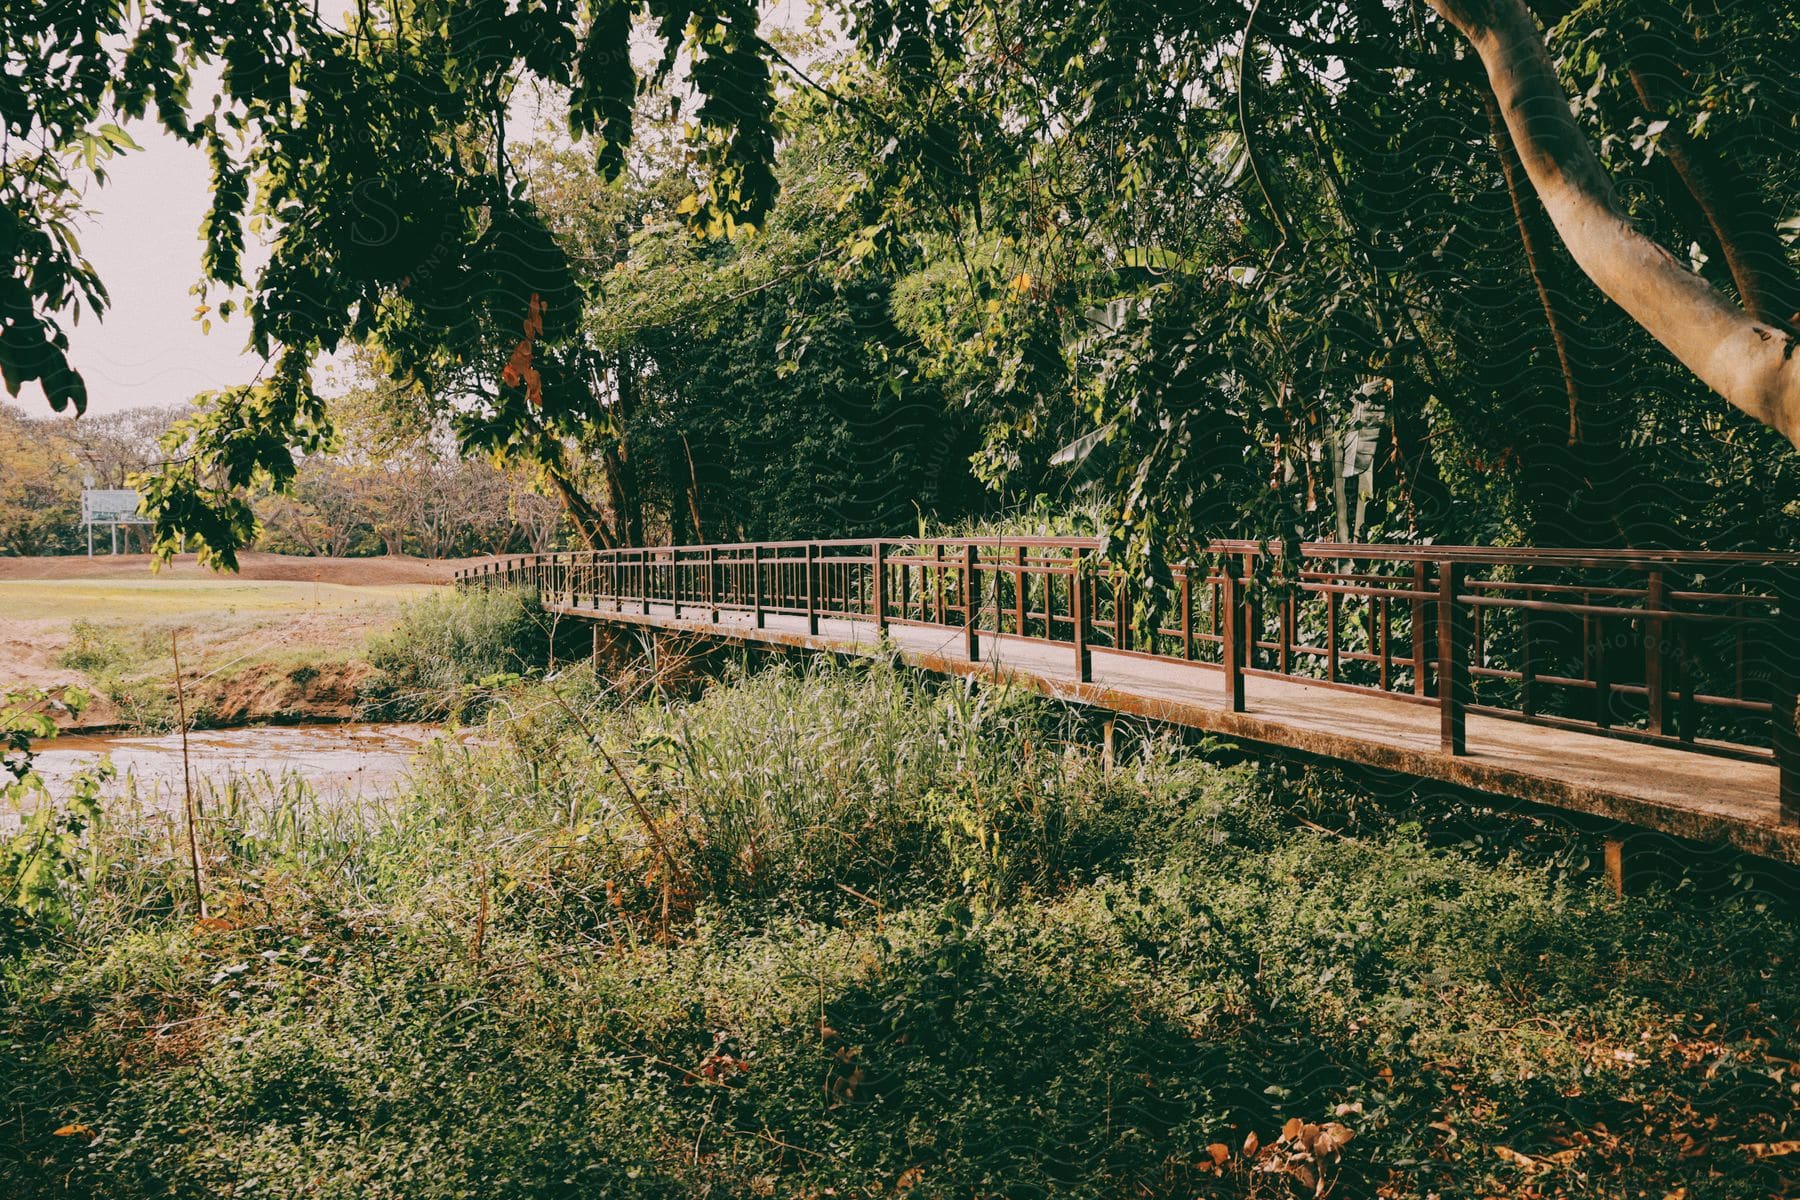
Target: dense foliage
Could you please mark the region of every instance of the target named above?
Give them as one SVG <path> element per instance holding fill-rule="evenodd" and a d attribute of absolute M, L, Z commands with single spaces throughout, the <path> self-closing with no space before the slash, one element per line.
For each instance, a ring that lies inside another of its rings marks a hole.
<path fill-rule="evenodd" d="M 542 673 L 560 657 L 565 662 L 591 651 L 591 631 L 581 622 L 561 622 L 518 591 L 503 590 L 462 595 L 440 593 L 407 607 L 396 626 L 371 638 L 366 657 L 376 673 L 361 686 L 361 712 L 372 719 L 409 720 L 471 719 L 480 715 L 497 690 L 529 673 Z"/>
<path fill-rule="evenodd" d="M 290 0 L 217 9 L 7 6 L 10 61 L 56 67 L 8 76 L 8 147 L 35 132 L 95 159 L 125 149 L 102 118 L 146 111 L 209 148 L 217 175 L 205 265 L 220 318 L 244 308 L 273 365 L 256 385 L 218 393 L 178 438 L 151 494 L 163 535 L 194 531 L 225 560 L 251 531 L 246 485 L 284 486 L 329 423 L 308 374 L 314 353 L 356 341 L 379 348 L 397 400 L 453 419 L 464 445 L 531 465 L 594 544 L 664 535 L 892 529 L 907 504 L 951 518 L 977 507 L 963 461 L 1004 505 L 1088 487 L 1106 499 L 1109 528 L 1149 565 L 1214 533 L 1733 546 L 1793 544 L 1794 456 L 1776 433 L 1726 408 L 1583 278 L 1549 224 L 1466 40 L 1423 10 L 1382 4 L 1114 4 L 847 1 L 829 12 L 841 36 L 807 40 L 757 29 L 752 6 L 401 1 L 363 5 L 341 30 Z M 1536 5 L 1562 80 L 1632 219 L 1775 332 L 1794 311 L 1798 17 L 1791 5 L 1697 3 Z M 92 284 L 75 258 L 16 251 L 13 280 L 37 321 Z M 560 102 L 574 151 L 507 136 L 511 103 L 534 80 Z M 229 65 L 216 113 L 184 95 L 190 54 Z M 61 200 L 24 198 L 13 219 L 53 237 Z M 270 262 L 255 281 L 242 279 L 241 245 L 252 229 L 270 240 Z M 636 27 L 658 59 L 640 71 L 626 49 Z"/>
<path fill-rule="evenodd" d="M 71 928 L 1 969 L 3 1173 L 16 1196 L 524 1197 L 732 1195 L 1402 1196 L 1665 1195 L 1760 1198 L 1777 1190 L 1791 1138 L 1795 928 L 1756 892 L 1615 899 L 1580 865 L 1579 842 L 1536 822 L 1457 807 L 1434 839 L 1411 823 L 1412 797 L 1370 800 L 1312 773 L 1211 765 L 1155 735 L 1132 741 L 1109 769 L 1084 726 L 1036 698 L 875 667 L 802 674 L 785 668 L 728 681 L 691 702 L 620 703 L 574 675 L 512 695 L 475 750 L 446 744 L 391 804 L 346 806 L 292 792 L 212 801 L 204 840 L 212 916 L 198 922 L 160 819 L 120 813 L 90 838 L 86 897 Z"/>

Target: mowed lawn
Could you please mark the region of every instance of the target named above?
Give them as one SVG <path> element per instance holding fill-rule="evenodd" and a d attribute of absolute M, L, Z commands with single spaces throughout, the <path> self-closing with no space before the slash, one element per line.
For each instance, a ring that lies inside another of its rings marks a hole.
<path fill-rule="evenodd" d="M 343 719 L 353 713 L 370 637 L 393 627 L 406 603 L 434 591 L 434 585 L 421 583 L 351 584 L 188 574 L 175 577 L 0 579 L 0 685 L 80 685 L 94 698 L 80 725 L 166 729 L 175 718 L 172 647 L 178 645 L 198 724 L 235 724 L 271 720 Z"/>
<path fill-rule="evenodd" d="M 210 579 L 150 577 L 133 580 L 48 579 L 38 580 L 0 580 L 0 617 L 22 620 L 84 620 L 122 624 L 174 618 L 197 622 L 216 616 L 233 617 L 350 610 L 376 617 L 395 614 L 405 601 L 431 591 L 430 585 L 414 584 L 362 586 L 291 581 L 247 580 L 226 576 Z"/>

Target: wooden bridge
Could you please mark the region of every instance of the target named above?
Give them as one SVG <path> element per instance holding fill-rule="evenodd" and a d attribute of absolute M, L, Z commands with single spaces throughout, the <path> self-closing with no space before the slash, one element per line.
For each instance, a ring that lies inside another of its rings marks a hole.
<path fill-rule="evenodd" d="M 550 611 L 605 623 L 843 653 L 892 653 L 925 670 L 1008 680 L 1061 699 L 1335 760 L 1388 769 L 1800 864 L 1800 740 L 1794 733 L 1797 603 L 1800 555 L 1307 543 L 1296 560 L 1249 542 L 1216 542 L 1204 563 L 1174 566 L 1155 621 L 1143 620 L 1145 590 L 1086 539 L 1005 537 L 802 541 L 630 549 L 507 558 L 459 573 L 458 585 L 531 587 Z"/>

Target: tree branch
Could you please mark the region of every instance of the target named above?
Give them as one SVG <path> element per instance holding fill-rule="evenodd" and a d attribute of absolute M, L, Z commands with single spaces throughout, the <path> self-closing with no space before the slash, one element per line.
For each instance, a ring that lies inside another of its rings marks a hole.
<path fill-rule="evenodd" d="M 1541 32 L 1522 0 L 1430 0 L 1434 9 L 1469 40 L 1482 62 L 1527 175 L 1575 261 L 1597 286 L 1721 397 L 1800 446 L 1800 345 L 1786 330 L 1754 319 L 1636 228 L 1623 213 L 1588 138 L 1575 120 Z"/>

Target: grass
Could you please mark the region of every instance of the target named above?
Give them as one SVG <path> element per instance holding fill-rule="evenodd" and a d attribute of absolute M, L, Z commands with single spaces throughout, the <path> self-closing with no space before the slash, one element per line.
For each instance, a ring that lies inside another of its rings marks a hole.
<path fill-rule="evenodd" d="M 0 608 L 13 618 L 32 620 L 82 619 L 119 624 L 152 618 L 197 623 L 215 617 L 269 617 L 310 612 L 353 612 L 372 615 L 395 615 L 407 601 L 431 590 L 423 585 L 360 586 L 305 582 L 146 578 L 141 580 L 0 580 Z"/>
<path fill-rule="evenodd" d="M 179 636 L 195 725 L 345 717 L 351 714 L 360 682 L 372 671 L 364 657 L 369 636 L 396 623 L 409 603 L 436 590 L 422 585 L 358 586 L 281 581 L 147 578 L 143 579 L 0 581 L 0 608 L 44 642 L 63 645 L 34 665 L 40 678 L 67 678 L 72 673 L 109 703 L 101 718 L 151 732 L 172 727 L 176 717 L 170 638 Z"/>
<path fill-rule="evenodd" d="M 1082 717 L 1031 696 L 923 678 L 879 662 L 850 668 L 739 670 L 695 697 L 627 701 L 582 669 L 495 696 L 480 746 L 439 745 L 391 802 L 335 808 L 285 780 L 210 798 L 203 835 L 213 916 L 195 920 L 179 837 L 159 816 L 116 812 L 95 837 L 73 928 L 0 968 L 0 1172 L 18 1197 L 623 1197 L 1318 1197 L 1775 1196 L 1793 1163 L 1798 930 L 1784 905 L 1748 888 L 1613 898 L 1554 830 L 1537 830 L 1538 851 L 1495 849 L 1492 816 L 1467 808 L 1422 818 L 1406 797 L 1367 796 L 1327 773 L 1237 763 L 1144 732 L 1109 769 Z"/>
<path fill-rule="evenodd" d="M 441 590 L 407 607 L 393 626 L 372 636 L 366 652 L 376 674 L 364 684 L 360 712 L 371 719 L 412 721 L 477 717 L 485 704 L 484 696 L 501 680 L 543 671 L 554 660 L 566 661 L 591 655 L 591 633 L 583 623 L 562 621 L 543 610 L 531 596 L 521 590 L 505 589 L 458 594 Z"/>

